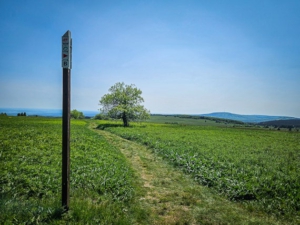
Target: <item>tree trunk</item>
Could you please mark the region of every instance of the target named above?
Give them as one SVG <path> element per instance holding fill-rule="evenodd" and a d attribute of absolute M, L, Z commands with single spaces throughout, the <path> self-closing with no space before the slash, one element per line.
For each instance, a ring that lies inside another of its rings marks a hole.
<path fill-rule="evenodd" d="M 122 117 L 124 127 L 128 127 L 129 125 L 128 119 L 126 114 L 124 111 Z"/>

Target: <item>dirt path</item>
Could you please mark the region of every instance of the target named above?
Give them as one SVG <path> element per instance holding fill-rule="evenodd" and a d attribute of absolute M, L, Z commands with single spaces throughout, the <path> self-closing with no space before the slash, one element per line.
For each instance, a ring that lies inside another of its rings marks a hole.
<path fill-rule="evenodd" d="M 131 141 L 126 140 L 118 136 L 102 130 L 95 129 L 96 124 L 90 124 L 90 128 L 101 135 L 111 144 L 117 148 L 125 155 L 132 167 L 136 172 L 137 176 L 141 178 L 144 196 L 140 198 L 141 205 L 150 210 L 149 215 L 151 220 L 150 224 L 241 224 L 249 224 L 253 223 L 262 224 L 279 224 L 277 221 L 260 214 L 251 213 L 239 205 L 231 202 L 214 194 L 210 190 L 195 183 L 190 177 L 175 169 L 159 157 L 154 154 L 144 146 Z"/>
<path fill-rule="evenodd" d="M 187 191 L 186 182 L 187 177 L 167 164 L 160 158 L 154 155 L 145 147 L 133 142 L 121 138 L 108 132 L 101 130 L 93 130 L 102 135 L 110 143 L 121 150 L 121 151 L 126 157 L 138 175 L 142 179 L 145 195 L 140 199 L 145 206 L 149 206 L 151 210 L 150 217 L 154 224 L 195 224 L 192 214 L 191 205 L 198 200 L 196 200 L 189 194 L 191 187 L 189 187 Z"/>

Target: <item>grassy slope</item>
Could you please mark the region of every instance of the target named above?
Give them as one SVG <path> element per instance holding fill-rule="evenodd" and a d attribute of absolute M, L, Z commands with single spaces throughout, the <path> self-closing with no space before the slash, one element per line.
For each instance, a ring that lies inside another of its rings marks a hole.
<path fill-rule="evenodd" d="M 215 121 L 209 120 L 204 120 L 200 119 L 198 120 L 192 119 L 180 118 L 172 116 L 167 116 L 157 115 L 153 116 L 153 114 L 150 118 L 149 122 L 154 123 L 174 123 L 190 125 L 215 125 L 216 123 Z"/>
<path fill-rule="evenodd" d="M 286 120 L 272 121 L 256 124 L 241 124 L 233 123 L 230 120 L 214 118 L 213 117 L 209 118 L 210 117 L 203 119 L 199 116 L 188 116 L 180 115 L 182 116 L 164 115 L 151 115 L 150 119 L 146 122 L 150 123 L 167 124 L 191 125 L 201 126 L 234 127 L 251 128 L 269 130 L 277 130 L 277 127 L 269 127 L 265 128 L 264 129 L 265 125 L 271 126 L 275 126 L 276 125 L 280 127 L 281 127 L 280 131 L 289 131 L 288 126 L 293 125 L 297 128 L 292 129 L 295 131 L 300 127 L 299 122 L 300 120 Z M 295 121 L 297 122 L 292 122 Z"/>
<path fill-rule="evenodd" d="M 67 214 L 61 214 L 60 203 L 61 137 L 61 121 L 56 119 L 36 118 L 18 118 L 0 118 L 0 223 L 31 224 L 39 223 L 62 224 L 68 223 L 77 224 L 209 224 L 289 224 L 288 221 L 278 220 L 260 211 L 251 212 L 245 209 L 243 205 L 233 203 L 213 193 L 211 189 L 201 186 L 194 182 L 193 178 L 175 169 L 162 158 L 141 145 L 122 139 L 103 131 L 100 135 L 88 130 L 84 121 L 72 121 L 71 148 L 71 183 L 71 211 Z M 109 122 L 106 127 L 115 127 L 114 123 Z M 177 142 L 170 135 L 171 140 Z M 145 129 L 144 124 L 140 128 Z"/>
<path fill-rule="evenodd" d="M 121 138 L 104 130 L 97 130 L 97 132 L 103 136 L 112 144 L 121 150 L 128 160 L 136 172 L 138 176 L 142 178 L 144 194 L 141 199 L 141 203 L 145 208 L 149 208 L 149 219 L 150 224 L 225 224 L 290 224 L 287 222 L 279 221 L 271 216 L 261 212 L 251 212 L 246 210 L 242 205 L 229 201 L 213 192 L 211 189 L 200 185 L 191 177 L 176 169 L 165 161 L 162 157 L 152 153 L 147 147 L 138 144 Z M 148 224 L 146 220 L 141 224 Z M 113 127 L 112 123 L 109 124 Z"/>
<path fill-rule="evenodd" d="M 240 126 L 239 124 L 235 124 L 226 122 L 226 120 L 215 118 L 207 118 L 203 119 L 198 116 L 188 116 L 180 115 L 182 116 L 164 115 L 151 115 L 150 119 L 146 122 L 154 123 L 167 124 L 176 124 L 189 125 L 208 126 L 223 126 L 221 127 L 228 126 Z"/>
<path fill-rule="evenodd" d="M 85 224 L 133 224 L 147 217 L 146 211 L 138 206 L 136 192 L 138 185 L 135 181 L 135 176 L 132 170 L 119 150 L 110 145 L 105 139 L 88 129 L 84 121 L 72 121 L 71 126 L 71 184 L 70 209 L 69 213 L 63 214 L 60 206 L 61 182 L 61 120 L 57 119 L 16 117 L 0 117 L 0 224 L 34 224 L 38 223 L 57 224 L 76 223 Z"/>
<path fill-rule="evenodd" d="M 296 132 L 279 132 L 260 129 L 225 128 L 220 127 L 167 125 L 155 125 L 151 124 L 143 125 L 137 125 L 133 128 L 124 129 L 123 127 L 102 124 L 102 127 L 127 139 L 133 140 L 148 146 L 155 152 L 162 156 L 167 160 L 184 171 L 191 174 L 202 184 L 210 186 L 234 200 L 241 201 L 249 203 L 249 207 L 261 207 L 267 212 L 276 214 L 279 216 L 292 217 L 299 221 L 299 204 L 300 190 L 299 186 L 300 180 L 299 162 L 300 152 L 299 138 L 300 134 Z"/>

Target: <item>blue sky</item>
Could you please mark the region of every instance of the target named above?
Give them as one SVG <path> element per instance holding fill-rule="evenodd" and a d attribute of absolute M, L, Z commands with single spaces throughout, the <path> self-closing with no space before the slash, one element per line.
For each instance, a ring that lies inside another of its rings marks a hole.
<path fill-rule="evenodd" d="M 231 1 L 214 0 L 210 1 L 195 0 L 151 1 L 94 1 L 16 0 L 8 1 L 0 0 L 0 80 L 0 107 L 24 108 L 62 108 L 61 36 L 68 30 L 72 32 L 73 46 L 73 66 L 71 74 L 71 108 L 81 110 L 97 110 L 99 100 L 115 82 L 124 82 L 128 84 L 134 84 L 143 91 L 144 106 L 154 113 L 170 113 L 197 114 L 224 111 L 242 114 L 262 114 L 300 117 L 300 1 L 296 0 L 279 1 L 275 0 Z"/>

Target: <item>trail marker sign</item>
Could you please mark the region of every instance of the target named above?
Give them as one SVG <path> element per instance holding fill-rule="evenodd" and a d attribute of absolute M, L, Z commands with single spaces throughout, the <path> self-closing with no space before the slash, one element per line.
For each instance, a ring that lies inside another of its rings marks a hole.
<path fill-rule="evenodd" d="M 62 109 L 62 206 L 66 212 L 69 210 L 70 193 L 70 96 L 71 88 L 70 84 L 72 63 L 72 45 L 71 32 L 67 31 L 62 37 L 62 56 L 63 78 L 63 95 L 62 104 L 63 102 Z"/>
<path fill-rule="evenodd" d="M 62 67 L 68 69 L 72 69 L 72 43 L 71 32 L 68 30 L 62 37 Z"/>

